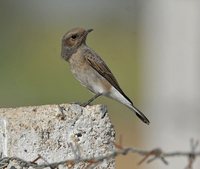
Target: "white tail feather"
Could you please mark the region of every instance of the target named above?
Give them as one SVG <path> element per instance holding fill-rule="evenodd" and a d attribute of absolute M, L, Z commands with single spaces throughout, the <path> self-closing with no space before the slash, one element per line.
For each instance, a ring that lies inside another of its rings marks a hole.
<path fill-rule="evenodd" d="M 112 98 L 116 100 L 125 105 L 134 112 L 137 116 L 141 120 L 145 123 L 147 124 L 151 123 L 149 121 L 143 113 L 139 110 L 130 102 L 117 90 L 113 87 L 112 87 L 110 91 L 107 95 L 107 96 Z"/>

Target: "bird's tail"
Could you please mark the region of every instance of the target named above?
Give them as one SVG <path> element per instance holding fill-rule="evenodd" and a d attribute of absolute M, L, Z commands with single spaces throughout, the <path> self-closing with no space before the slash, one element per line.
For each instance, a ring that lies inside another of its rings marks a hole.
<path fill-rule="evenodd" d="M 150 122 L 144 114 L 138 109 L 133 105 L 127 105 L 136 115 L 140 120 L 149 125 L 150 123 Z"/>
<path fill-rule="evenodd" d="M 140 120 L 147 124 L 151 123 L 150 122 L 144 114 L 134 106 L 132 102 L 123 92 L 123 91 L 120 92 L 113 87 L 112 87 L 111 91 L 107 96 L 112 98 L 120 102 L 125 105 L 135 113 Z"/>

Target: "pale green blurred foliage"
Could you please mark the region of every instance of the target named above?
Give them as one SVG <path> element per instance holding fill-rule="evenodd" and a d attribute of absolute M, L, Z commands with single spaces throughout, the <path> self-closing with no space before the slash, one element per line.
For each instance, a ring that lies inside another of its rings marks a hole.
<path fill-rule="evenodd" d="M 135 52 L 135 43 L 134 18 L 129 22 L 119 19 L 120 13 L 110 11 L 113 5 L 109 9 L 109 3 L 104 12 L 109 14 L 100 16 L 92 10 L 90 14 L 84 7 L 79 6 L 79 3 L 84 4 L 90 4 L 94 10 L 95 3 L 91 1 L 81 2 L 59 1 L 55 2 L 51 1 L 1 1 L 1 6 L 0 57 L 1 61 L 0 66 L 1 81 L 0 86 L 0 106 L 14 106 L 54 103 L 80 101 L 87 99 L 91 95 L 82 87 L 76 82 L 69 71 L 67 63 L 61 59 L 60 52 L 60 47 L 62 35 L 71 28 L 77 26 L 82 26 L 86 28 L 94 28 L 94 32 L 88 36 L 88 45 L 92 47 L 107 63 L 111 68 L 125 92 L 131 97 L 136 94 L 137 74 Z M 74 6 L 74 11 L 70 8 Z M 116 2 L 116 8 L 118 7 Z M 127 13 L 132 12 L 132 10 Z"/>

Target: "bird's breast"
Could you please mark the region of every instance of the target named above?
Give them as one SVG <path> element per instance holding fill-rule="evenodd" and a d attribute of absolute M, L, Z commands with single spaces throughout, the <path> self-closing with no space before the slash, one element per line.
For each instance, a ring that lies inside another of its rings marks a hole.
<path fill-rule="evenodd" d="M 95 93 L 100 93 L 104 94 L 108 93 L 111 88 L 111 84 L 95 70 L 85 61 L 81 58 L 77 59 L 76 57 L 76 59 L 72 57 L 71 59 L 70 57 L 70 65 L 71 71 L 75 77 L 82 85 L 86 87 L 91 91 Z"/>

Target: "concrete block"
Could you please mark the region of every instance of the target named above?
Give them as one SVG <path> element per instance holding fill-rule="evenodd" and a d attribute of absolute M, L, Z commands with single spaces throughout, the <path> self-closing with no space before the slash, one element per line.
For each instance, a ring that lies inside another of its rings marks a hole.
<path fill-rule="evenodd" d="M 38 157 L 38 153 L 50 163 L 76 158 L 75 156 L 73 148 L 78 148 L 79 156 L 85 158 L 96 157 L 111 152 L 114 148 L 113 142 L 115 138 L 115 132 L 106 111 L 106 107 L 101 105 L 82 107 L 76 104 L 62 104 L 61 106 L 62 112 L 58 105 L 50 105 L 26 107 L 14 108 L 0 108 L 0 150 L 3 157 L 18 157 L 27 161 L 31 161 Z M 106 168 L 113 169 L 115 165 L 113 159 L 110 160 L 98 165 L 98 168 Z M 39 159 L 38 163 L 43 163 L 45 162 Z M 76 167 L 80 169 L 80 166 Z"/>

